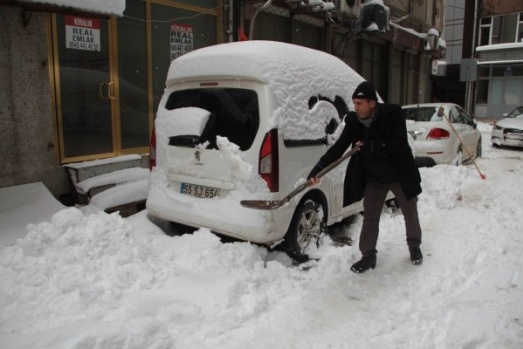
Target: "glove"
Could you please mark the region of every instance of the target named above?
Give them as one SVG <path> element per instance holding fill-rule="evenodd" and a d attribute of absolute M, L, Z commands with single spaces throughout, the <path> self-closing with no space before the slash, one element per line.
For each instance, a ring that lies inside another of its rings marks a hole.
<path fill-rule="evenodd" d="M 311 171 L 307 177 L 307 181 L 308 180 L 313 177 L 315 177 L 317 173 L 319 173 L 322 169 L 322 167 L 318 164 L 316 164 Z"/>

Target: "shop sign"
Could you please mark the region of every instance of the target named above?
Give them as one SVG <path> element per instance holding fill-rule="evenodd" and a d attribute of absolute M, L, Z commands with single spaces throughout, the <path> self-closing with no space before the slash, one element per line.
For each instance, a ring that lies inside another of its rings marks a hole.
<path fill-rule="evenodd" d="M 170 32 L 170 57 L 171 61 L 193 50 L 193 28 L 191 25 L 175 23 L 172 22 Z"/>
<path fill-rule="evenodd" d="M 66 16 L 65 19 L 66 41 L 66 48 L 73 49 L 93 51 L 101 51 L 100 38 L 100 23 L 98 19 L 86 18 L 74 16 Z"/>

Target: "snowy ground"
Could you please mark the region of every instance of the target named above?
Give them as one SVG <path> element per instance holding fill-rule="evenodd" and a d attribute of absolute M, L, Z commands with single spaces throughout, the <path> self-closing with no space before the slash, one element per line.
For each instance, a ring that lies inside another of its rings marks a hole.
<path fill-rule="evenodd" d="M 216 236 L 202 229 L 191 235 L 169 237 L 147 219 L 145 211 L 124 220 L 116 214 L 89 213 L 73 208 L 61 210 L 46 222 L 28 226 L 26 235 L 0 248 L 0 348 L 243 348 L 506 348 L 523 348 L 523 170 L 523 151 L 491 148 L 489 141 L 490 126 L 481 122 L 484 156 L 476 162 L 487 180 L 482 180 L 474 165 L 455 167 L 443 165 L 421 169 L 424 191 L 420 197 L 419 208 L 424 237 L 422 247 L 425 257 L 423 265 L 415 267 L 409 263 L 402 216 L 385 209 L 382 218 L 377 268 L 363 274 L 353 274 L 348 268 L 360 257 L 356 246 L 337 247 L 327 241 L 315 252 L 323 258 L 295 268 L 285 256 L 248 243 L 221 243 Z M 348 232 L 357 240 L 361 220 L 359 216 Z"/>

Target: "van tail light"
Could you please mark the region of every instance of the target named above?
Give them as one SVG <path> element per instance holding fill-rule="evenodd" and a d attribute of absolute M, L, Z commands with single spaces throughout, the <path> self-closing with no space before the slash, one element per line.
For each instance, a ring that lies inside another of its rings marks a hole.
<path fill-rule="evenodd" d="M 156 165 L 156 141 L 155 128 L 153 128 L 150 141 L 149 161 L 149 169 L 152 170 Z"/>
<path fill-rule="evenodd" d="M 427 139 L 448 139 L 450 136 L 450 134 L 447 130 L 439 128 L 434 128 L 432 129 L 431 129 L 427 136 Z"/>
<path fill-rule="evenodd" d="M 277 129 L 273 129 L 265 135 L 260 151 L 259 160 L 259 175 L 266 181 L 271 192 L 279 192 L 279 160 L 278 137 L 278 133 Z"/>

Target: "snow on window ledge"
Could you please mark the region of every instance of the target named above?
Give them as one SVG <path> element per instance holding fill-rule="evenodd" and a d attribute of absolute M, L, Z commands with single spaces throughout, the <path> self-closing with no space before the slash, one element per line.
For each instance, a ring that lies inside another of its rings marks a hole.
<path fill-rule="evenodd" d="M 478 52 L 496 50 L 508 49 L 517 48 L 523 48 L 523 42 L 519 42 L 515 43 L 505 43 L 489 45 L 481 46 L 476 47 L 476 51 Z"/>

